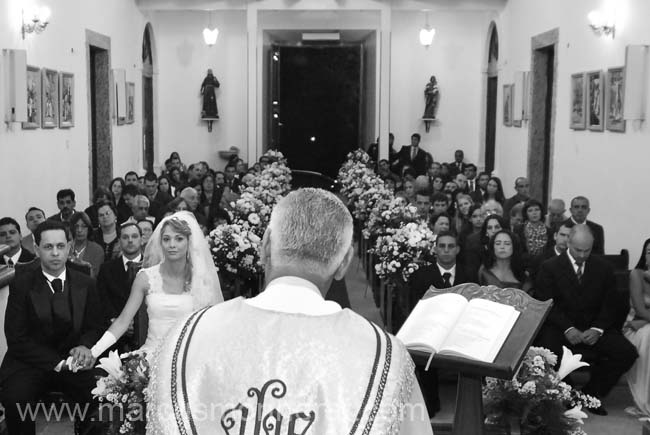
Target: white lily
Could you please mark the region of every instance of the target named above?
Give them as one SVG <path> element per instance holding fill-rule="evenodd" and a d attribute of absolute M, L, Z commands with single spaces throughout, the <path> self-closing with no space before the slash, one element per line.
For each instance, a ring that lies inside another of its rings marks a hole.
<path fill-rule="evenodd" d="M 113 378 L 118 379 L 123 376 L 122 365 L 121 360 L 117 351 L 110 351 L 108 357 L 100 359 L 97 367 L 103 369 Z"/>
<path fill-rule="evenodd" d="M 584 424 L 583 419 L 587 418 L 588 416 L 586 413 L 581 410 L 582 406 L 580 405 L 575 406 L 575 407 L 564 412 L 564 415 L 569 418 L 573 419 L 577 421 L 581 424 Z"/>
<path fill-rule="evenodd" d="M 563 346 L 563 352 L 561 361 L 560 366 L 558 370 L 558 376 L 560 380 L 565 378 L 569 374 L 575 370 L 581 367 L 585 366 L 589 366 L 589 363 L 581 361 L 582 354 L 573 354 L 567 347 Z"/>

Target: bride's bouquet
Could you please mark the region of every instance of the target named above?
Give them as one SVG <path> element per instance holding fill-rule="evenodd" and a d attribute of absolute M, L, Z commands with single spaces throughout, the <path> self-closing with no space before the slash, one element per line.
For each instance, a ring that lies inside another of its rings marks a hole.
<path fill-rule="evenodd" d="M 146 404 L 145 400 L 149 378 L 149 365 L 144 352 L 132 352 L 119 356 L 118 351 L 111 351 L 108 357 L 100 359 L 98 366 L 109 374 L 98 379 L 96 387 L 90 392 L 101 402 L 107 403 L 102 408 L 103 413 L 107 406 L 111 412 L 111 433 L 130 434 L 144 434 L 146 423 Z"/>

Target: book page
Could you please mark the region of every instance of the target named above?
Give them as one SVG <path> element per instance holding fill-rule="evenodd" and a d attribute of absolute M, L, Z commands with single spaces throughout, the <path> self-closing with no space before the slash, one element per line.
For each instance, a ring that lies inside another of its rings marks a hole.
<path fill-rule="evenodd" d="M 487 362 L 493 362 L 519 316 L 519 312 L 512 306 L 489 301 L 484 299 L 472 299 L 467 305 L 454 328 L 445 340 L 440 349 L 440 353 L 463 356 L 469 358 Z"/>
<path fill-rule="evenodd" d="M 432 352 L 437 352 L 459 318 L 464 309 L 468 305 L 468 301 L 461 295 L 453 293 L 447 293 L 419 301 L 399 331 L 396 336 L 410 349 Z"/>

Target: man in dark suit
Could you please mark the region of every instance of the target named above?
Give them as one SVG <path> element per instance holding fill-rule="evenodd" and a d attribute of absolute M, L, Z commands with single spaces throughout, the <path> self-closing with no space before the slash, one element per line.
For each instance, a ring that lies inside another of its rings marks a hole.
<path fill-rule="evenodd" d="M 452 179 L 458 174 L 463 174 L 467 166 L 468 165 L 463 162 L 464 158 L 464 152 L 460 149 L 455 151 L 454 156 L 455 161 L 451 163 L 448 163 L 449 170 L 449 174 Z"/>
<path fill-rule="evenodd" d="M 567 251 L 571 228 L 574 226 L 571 222 L 566 222 L 555 228 L 553 237 L 555 243 L 551 246 L 547 246 L 542 253 L 534 257 L 530 261 L 529 272 L 531 280 L 535 283 L 537 275 L 540 269 L 542 264 L 546 261 L 561 255 Z"/>
<path fill-rule="evenodd" d="M 541 300 L 553 299 L 553 305 L 536 341 L 536 345 L 547 348 L 558 356 L 558 363 L 561 358 L 563 345 L 575 352 L 593 354 L 595 359 L 591 363 L 591 378 L 583 389 L 584 393 L 600 398 L 606 396 L 621 376 L 631 367 L 638 355 L 634 346 L 622 335 L 621 330 L 615 326 L 620 323 L 615 278 L 611 265 L 596 256 L 591 255 L 594 239 L 588 227 L 584 225 L 576 225 L 571 229 L 567 252 L 553 258 L 543 263 L 537 277 L 535 292 L 536 297 Z M 591 411 L 599 415 L 607 415 L 603 406 Z"/>
<path fill-rule="evenodd" d="M 10 217 L 4 217 L 0 219 L 0 243 L 9 246 L 9 251 L 0 256 L 0 265 L 3 264 L 13 267 L 19 263 L 27 263 L 32 261 L 36 256 L 27 250 L 22 248 L 21 241 L 21 230 L 17 221 Z"/>
<path fill-rule="evenodd" d="M 118 317 L 127 302 L 135 275 L 141 266 L 142 260 L 141 248 L 142 244 L 142 236 L 141 229 L 136 223 L 125 223 L 120 228 L 120 236 L 119 240 L 121 251 L 121 255 L 104 263 L 100 268 L 97 278 L 97 288 L 107 321 L 111 323 Z M 121 353 L 134 349 L 133 336 L 133 331 L 131 330 L 118 341 L 117 346 Z"/>
<path fill-rule="evenodd" d="M 601 255 L 605 254 L 604 249 L 604 230 L 602 226 L 592 221 L 587 220 L 587 217 L 590 212 L 590 204 L 588 199 L 583 196 L 578 196 L 572 199 L 570 209 L 571 217 L 566 221 L 571 221 L 575 224 L 586 224 L 590 229 L 594 238 L 593 253 L 596 254 Z"/>
<path fill-rule="evenodd" d="M 155 173 L 151 172 L 147 172 L 144 177 L 145 188 L 146 194 L 150 202 L 149 209 L 149 214 L 158 220 L 163 213 L 166 205 L 173 199 L 169 194 L 162 192 L 158 189 L 158 179 Z"/>
<path fill-rule="evenodd" d="M 45 221 L 36 228 L 35 238 L 41 262 L 22 266 L 11 284 L 5 319 L 5 332 L 8 348 L 0 369 L 0 399 L 5 409 L 8 431 L 12 434 L 35 434 L 35 425 L 30 413 L 24 414 L 30 405 L 34 411 L 38 398 L 45 392 L 55 390 L 63 392 L 86 412 L 84 418 L 80 423 L 80 433 L 87 434 L 103 433 L 100 424 L 91 420 L 97 417 L 97 403 L 93 401 L 91 391 L 96 384 L 96 373 L 93 369 L 95 361 L 90 352 L 90 348 L 101 335 L 106 326 L 103 318 L 94 280 L 65 266 L 70 246 L 69 233 L 61 222 Z"/>
<path fill-rule="evenodd" d="M 53 220 L 61 222 L 68 222 L 71 216 L 76 212 L 75 208 L 76 204 L 74 191 L 71 189 L 62 189 L 57 192 L 57 206 L 60 212 L 49 217 L 48 216 L 48 220 Z"/>
<path fill-rule="evenodd" d="M 467 278 L 461 265 L 455 262 L 460 250 L 456 236 L 450 232 L 442 232 L 437 236 L 435 249 L 436 263 L 419 268 L 412 276 L 410 281 L 411 299 L 412 303 L 411 310 L 431 286 L 438 288 L 447 288 L 467 282 Z M 436 369 L 431 368 L 427 371 L 420 367 L 416 367 L 416 372 L 430 417 L 434 416 L 440 409 L 440 401 L 438 391 L 438 374 Z"/>
<path fill-rule="evenodd" d="M 411 146 L 402 146 L 401 150 L 398 152 L 397 167 L 397 172 L 401 173 L 403 167 L 407 166 L 412 167 L 416 174 L 416 177 L 422 175 L 426 175 L 429 167 L 433 160 L 430 154 L 419 147 L 421 137 L 419 133 L 414 133 L 411 137 Z"/>

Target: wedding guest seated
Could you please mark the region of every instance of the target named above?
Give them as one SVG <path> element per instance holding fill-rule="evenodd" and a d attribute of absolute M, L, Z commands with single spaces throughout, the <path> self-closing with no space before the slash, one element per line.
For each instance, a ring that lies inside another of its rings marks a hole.
<path fill-rule="evenodd" d="M 153 232 L 154 228 L 154 224 L 149 220 L 145 220 L 137 221 L 137 225 L 141 231 L 141 237 L 142 249 L 143 251 L 150 238 Z"/>
<path fill-rule="evenodd" d="M 478 282 L 478 271 L 480 267 L 484 262 L 488 254 L 488 244 L 493 235 L 499 231 L 507 228 L 507 223 L 500 215 L 489 215 L 484 221 L 480 233 L 469 235 L 465 244 L 466 249 L 463 255 L 464 268 L 470 278 L 470 282 Z"/>
<path fill-rule="evenodd" d="M 179 190 L 180 192 L 181 187 L 185 182 L 183 174 L 179 168 L 173 167 L 169 174 L 169 180 L 175 196 L 178 196 Z"/>
<path fill-rule="evenodd" d="M 458 174 L 463 174 L 465 169 L 467 165 L 463 162 L 464 158 L 464 154 L 463 150 L 457 149 L 454 154 L 454 161 L 448 164 L 450 175 L 451 177 L 455 177 Z"/>
<path fill-rule="evenodd" d="M 522 251 L 518 237 L 505 228 L 495 233 L 490 239 L 488 245 L 487 254 L 483 262 L 478 271 L 478 283 L 482 285 L 492 285 L 502 288 L 517 288 L 527 292 L 531 289 L 532 284 L 526 273 L 522 257 Z"/>
<path fill-rule="evenodd" d="M 10 217 L 4 217 L 0 219 L 0 243 L 9 246 L 9 251 L 0 256 L 0 265 L 6 265 L 13 267 L 19 263 L 27 263 L 35 259 L 35 254 L 21 247 L 21 231 L 20 226 L 17 221 Z"/>
<path fill-rule="evenodd" d="M 89 347 L 100 337 L 105 325 L 101 306 L 93 279 L 66 267 L 66 260 L 70 247 L 68 228 L 61 222 L 47 220 L 38 226 L 34 234 L 40 259 L 34 266 L 26 267 L 18 274 L 10 285 L 5 321 L 5 333 L 8 347 L 0 369 L 0 400 L 4 407 L 7 426 L 9 434 L 35 434 L 35 415 L 24 411 L 35 407 L 37 400 L 48 391 L 61 391 L 76 404 L 83 414 L 78 433 L 89 434 L 104 434 L 102 426 L 97 417 L 97 402 L 93 400 L 91 391 L 96 385 L 96 373 Z"/>
<path fill-rule="evenodd" d="M 476 191 L 477 187 L 477 166 L 471 163 L 465 166 L 464 172 L 463 172 L 467 180 L 467 193 L 471 195 L 472 193 Z"/>
<path fill-rule="evenodd" d="M 481 201 L 486 202 L 490 200 L 494 200 L 503 206 L 505 199 L 501 180 L 497 177 L 491 176 L 488 181 L 486 185 L 485 193 Z M 502 216 L 503 216 L 505 212 L 503 209 Z"/>
<path fill-rule="evenodd" d="M 470 193 L 475 203 L 479 204 L 483 202 L 486 192 L 488 183 L 490 179 L 491 175 L 489 172 L 481 172 L 478 176 L 476 182 L 476 187 L 474 191 Z"/>
<path fill-rule="evenodd" d="M 510 209 L 509 216 L 509 222 L 510 230 L 514 233 L 518 234 L 521 228 L 520 228 L 524 222 L 523 213 L 524 203 L 517 203 Z"/>
<path fill-rule="evenodd" d="M 420 267 L 411 277 L 409 284 L 411 295 L 410 300 L 412 304 L 409 311 L 413 309 L 417 303 L 431 286 L 439 289 L 447 288 L 468 282 L 465 272 L 457 260 L 460 249 L 456 237 L 452 232 L 446 231 L 438 234 L 437 241 L 434 250 L 436 257 L 436 262 L 431 265 Z M 433 417 L 440 409 L 440 401 L 438 393 L 438 381 L 437 370 L 431 368 L 427 371 L 416 367 L 416 372 L 425 400 L 429 416 Z"/>
<path fill-rule="evenodd" d="M 273 393 L 273 427 L 280 433 L 310 432 L 316 434 L 344 434 L 357 427 L 371 433 L 432 434 L 431 426 L 419 387 L 415 382 L 413 362 L 403 344 L 377 326 L 355 313 L 323 298 L 333 280 L 343 278 L 354 255 L 352 218 L 346 207 L 334 194 L 318 189 L 299 189 L 282 198 L 273 210 L 269 226 L 263 238 L 261 253 L 267 284 L 263 292 L 251 299 L 237 298 L 201 311 L 174 327 L 163 344 L 152 375 L 158 380 L 149 391 L 155 403 L 148 422 L 152 427 L 169 428 L 171 432 L 193 424 L 196 434 L 212 434 L 216 426 L 227 419 L 240 427 L 247 423 L 244 415 L 256 412 L 263 402 L 265 392 Z M 208 403 L 219 412 L 210 418 L 189 420 L 186 415 L 195 415 L 198 403 Z M 177 379 L 183 379 L 191 388 L 179 390 L 180 397 L 168 394 Z M 186 405 L 189 413 L 182 416 L 168 411 L 177 400 Z M 317 358 L 326 358 L 327 364 L 314 364 Z M 179 356 L 187 363 L 180 365 Z M 283 359 L 291 364 L 278 364 Z"/>
<path fill-rule="evenodd" d="M 431 208 L 431 194 L 429 190 L 425 189 L 421 189 L 416 191 L 415 200 L 415 205 L 417 209 L 419 215 L 422 220 L 428 221 L 430 216 Z"/>
<path fill-rule="evenodd" d="M 130 171 L 126 173 L 124 177 L 125 185 L 132 185 L 136 187 L 137 189 L 138 185 L 138 174 L 134 171 Z"/>
<path fill-rule="evenodd" d="M 168 202 L 175 198 L 175 193 L 176 189 L 171 183 L 169 177 L 166 175 L 160 175 L 158 178 L 158 190 L 170 198 Z"/>
<path fill-rule="evenodd" d="M 635 268 L 630 273 L 630 290 L 631 308 L 624 327 L 624 336 L 636 347 L 639 357 L 627 373 L 627 382 L 637 409 L 625 410 L 639 417 L 650 418 L 650 269 L 650 238 L 644 242 L 640 258 Z"/>
<path fill-rule="evenodd" d="M 149 220 L 153 223 L 155 223 L 156 219 L 155 217 L 150 215 L 149 211 L 150 203 L 149 199 L 144 195 L 137 195 L 133 200 L 132 212 L 132 216 L 124 222 L 127 223 L 136 223 L 141 220 Z"/>
<path fill-rule="evenodd" d="M 432 207 L 431 212 L 432 215 L 436 215 L 448 212 L 449 206 L 449 199 L 445 194 L 440 192 L 441 193 L 434 193 L 431 198 Z"/>
<path fill-rule="evenodd" d="M 190 210 L 188 204 L 183 198 L 179 196 L 170 202 L 167 206 L 164 214 L 161 219 L 170 215 L 178 211 Z"/>
<path fill-rule="evenodd" d="M 444 182 L 442 176 L 438 175 L 436 176 L 431 178 L 431 189 L 434 194 L 437 193 L 443 193 L 444 187 Z"/>
<path fill-rule="evenodd" d="M 76 204 L 74 191 L 71 189 L 62 189 L 57 192 L 57 206 L 60 212 L 47 218 L 49 220 L 53 220 L 61 222 L 68 222 L 73 213 L 76 211 L 75 208 Z"/>
<path fill-rule="evenodd" d="M 87 214 L 83 212 L 76 212 L 70 219 L 70 225 L 73 238 L 70 249 L 69 260 L 75 263 L 89 268 L 91 277 L 96 276 L 102 263 L 104 262 L 104 249 L 98 244 L 89 239 L 92 233 L 91 221 Z"/>
<path fill-rule="evenodd" d="M 155 218 L 161 214 L 164 210 L 165 205 L 172 200 L 171 196 L 162 192 L 158 188 L 158 178 L 154 172 L 147 172 L 144 177 L 146 195 L 149 200 L 149 214 Z"/>
<path fill-rule="evenodd" d="M 443 232 L 449 232 L 451 227 L 451 220 L 450 216 L 446 213 L 440 213 L 442 214 L 432 215 L 429 221 L 429 226 L 437 239 L 437 235 Z"/>
<path fill-rule="evenodd" d="M 468 212 L 470 227 L 465 226 L 462 231 L 458 235 L 458 241 L 461 248 L 461 256 L 466 247 L 465 243 L 470 235 L 474 234 L 480 234 L 483 225 L 484 219 L 483 214 L 481 210 L 481 206 L 478 204 L 472 204 Z"/>
<path fill-rule="evenodd" d="M 518 177 L 515 181 L 515 186 L 516 194 L 509 198 L 503 203 L 504 209 L 504 215 L 508 217 L 510 209 L 516 204 L 525 202 L 530 199 L 529 192 L 529 182 L 527 178 L 523 177 Z"/>
<path fill-rule="evenodd" d="M 177 168 L 182 172 L 186 172 L 187 170 L 186 165 L 182 162 L 178 152 L 172 152 L 170 155 L 172 166 Z"/>
<path fill-rule="evenodd" d="M 379 177 L 385 180 L 387 179 L 391 179 L 397 184 L 401 183 L 401 180 L 399 176 L 390 170 L 389 160 L 385 159 L 381 159 L 378 164 L 378 173 Z"/>
<path fill-rule="evenodd" d="M 231 220 L 230 216 L 227 211 L 220 207 L 215 207 L 211 212 L 209 216 L 209 221 L 211 224 L 213 229 L 223 224 L 230 224 Z"/>
<path fill-rule="evenodd" d="M 571 217 L 568 219 L 575 224 L 586 224 L 591 231 L 594 238 L 593 253 L 601 255 L 604 254 L 604 230 L 602 226 L 594 222 L 586 219 L 590 212 L 590 204 L 588 199 L 583 196 L 574 197 L 571 202 L 570 209 Z"/>
<path fill-rule="evenodd" d="M 450 168 L 448 164 L 446 163 L 441 163 L 440 172 L 441 177 L 443 178 L 443 182 L 447 182 L 451 180 L 453 178 L 450 174 Z"/>
<path fill-rule="evenodd" d="M 111 323 L 119 316 L 130 294 L 131 285 L 142 262 L 142 238 L 140 226 L 132 223 L 125 223 L 120 228 L 120 236 L 119 240 L 121 255 L 104 263 L 100 268 L 97 278 L 97 288 L 107 322 Z M 116 346 L 122 353 L 134 349 L 133 337 L 133 327 L 119 340 Z"/>
<path fill-rule="evenodd" d="M 562 254 L 543 263 L 537 277 L 535 292 L 537 298 L 541 300 L 553 299 L 551 310 L 536 340 L 536 345 L 547 348 L 557 355 L 559 364 L 563 344 L 575 353 L 592 353 L 589 381 L 581 391 L 601 399 L 609 393 L 618 380 L 633 364 L 638 355 L 636 349 L 623 335 L 620 329 L 617 309 L 620 305 L 617 299 L 616 282 L 612 266 L 605 260 L 591 254 L 595 239 L 587 225 L 576 225 L 571 230 L 567 252 Z M 602 407 L 588 410 L 599 415 L 606 415 L 607 411 Z"/>
<path fill-rule="evenodd" d="M 523 248 L 529 258 L 537 256 L 543 253 L 548 247 L 553 245 L 553 241 L 551 229 L 546 226 L 543 217 L 545 214 L 544 208 L 541 202 L 535 199 L 529 199 L 524 204 L 522 211 L 523 223 L 517 230 L 517 234 L 523 244 Z"/>
<path fill-rule="evenodd" d="M 415 199 L 415 181 L 414 177 L 410 175 L 406 175 L 403 179 L 402 184 L 402 190 L 396 192 L 395 196 L 400 196 L 406 199 L 408 203 L 414 203 Z"/>
<path fill-rule="evenodd" d="M 130 213 L 129 206 L 125 202 L 123 195 L 123 193 L 125 186 L 125 182 L 121 177 L 117 177 L 112 180 L 109 184 L 109 189 L 112 194 L 113 198 L 113 203 L 118 210 L 118 215 L 122 209 L 125 209 L 127 218 Z"/>
<path fill-rule="evenodd" d="M 202 177 L 202 169 L 200 164 L 198 163 L 193 163 L 188 167 L 187 174 L 187 180 L 186 185 L 190 185 L 194 183 L 200 182 L 200 181 Z"/>
<path fill-rule="evenodd" d="M 468 193 L 467 181 L 467 177 L 462 173 L 458 173 L 455 177 L 453 181 L 457 185 L 457 189 L 456 190 L 460 193 Z"/>
<path fill-rule="evenodd" d="M 441 174 L 441 164 L 438 162 L 432 161 L 429 166 L 427 173 L 428 176 L 431 181 L 433 177 L 434 177 L 442 175 Z"/>
<path fill-rule="evenodd" d="M 565 213 L 566 209 L 564 201 L 561 199 L 555 198 L 550 201 L 548 208 L 548 211 L 546 217 L 546 226 L 554 230 L 560 225 L 567 220 Z"/>
<path fill-rule="evenodd" d="M 96 188 L 93 194 L 93 203 L 88 207 L 84 211 L 90 220 L 91 224 L 90 228 L 95 229 L 99 227 L 97 212 L 97 205 L 106 202 L 112 202 L 114 205 L 115 203 L 113 196 L 107 188 L 101 186 Z"/>
<path fill-rule="evenodd" d="M 386 188 L 387 189 L 394 194 L 396 190 L 396 185 L 395 181 L 389 178 L 385 179 L 384 180 L 384 184 Z"/>
<path fill-rule="evenodd" d="M 132 210 L 135 205 L 135 200 L 136 196 L 140 195 L 138 188 L 134 185 L 126 185 L 123 191 L 122 196 L 124 200 L 125 206 L 129 208 L 122 211 L 118 210 L 118 221 L 120 224 L 126 222 L 133 214 Z"/>
<path fill-rule="evenodd" d="M 201 184 L 202 190 L 200 197 L 200 209 L 205 216 L 208 216 L 210 208 L 213 204 L 218 205 L 221 200 L 222 195 L 223 191 L 218 185 L 216 185 L 214 176 L 212 174 L 208 173 L 203 179 Z"/>
<path fill-rule="evenodd" d="M 40 208 L 34 207 L 30 207 L 27 212 L 25 216 L 26 224 L 30 232 L 30 234 L 22 238 L 21 243 L 22 248 L 28 251 L 33 254 L 37 253 L 36 252 L 35 247 L 35 242 L 33 236 L 33 234 L 36 228 L 41 222 L 45 221 L 45 213 Z"/>
<path fill-rule="evenodd" d="M 245 175 L 247 171 L 247 167 L 246 163 L 243 159 L 239 158 L 235 161 L 235 168 L 237 176 L 240 180 Z"/>
<path fill-rule="evenodd" d="M 484 217 L 492 215 L 497 215 L 503 218 L 503 208 L 501 204 L 495 200 L 487 200 L 482 204 L 481 208 L 483 212 Z"/>
<path fill-rule="evenodd" d="M 180 192 L 180 197 L 184 199 L 187 204 L 188 208 L 194 215 L 197 221 L 202 228 L 207 228 L 207 219 L 203 213 L 199 209 L 199 197 L 198 193 L 195 189 L 191 187 L 187 187 Z"/>
<path fill-rule="evenodd" d="M 536 276 L 543 262 L 550 259 L 565 253 L 568 247 L 568 242 L 571 229 L 574 225 L 570 222 L 564 222 L 557 228 L 553 235 L 554 244 L 547 246 L 541 254 L 533 258 L 529 267 L 529 273 L 534 284 L 536 281 Z"/>
<path fill-rule="evenodd" d="M 215 171 L 214 173 L 214 177 L 215 187 L 217 187 L 222 190 L 225 185 L 225 176 L 224 172 L 220 171 Z"/>
<path fill-rule="evenodd" d="M 233 193 L 239 194 L 239 187 L 241 183 L 236 177 L 236 169 L 234 165 L 229 164 L 224 168 L 225 178 L 225 186 L 229 188 Z"/>
<path fill-rule="evenodd" d="M 98 206 L 98 214 L 99 228 L 94 235 L 94 241 L 100 245 L 104 252 L 104 259 L 106 261 L 119 255 L 118 233 L 117 226 L 117 219 L 115 207 L 110 203 L 105 203 Z"/>
<path fill-rule="evenodd" d="M 457 235 L 470 231 L 471 229 L 470 215 L 469 215 L 473 202 L 469 194 L 461 193 L 456 196 L 456 210 L 453 227 Z"/>

